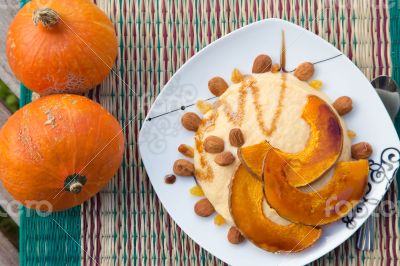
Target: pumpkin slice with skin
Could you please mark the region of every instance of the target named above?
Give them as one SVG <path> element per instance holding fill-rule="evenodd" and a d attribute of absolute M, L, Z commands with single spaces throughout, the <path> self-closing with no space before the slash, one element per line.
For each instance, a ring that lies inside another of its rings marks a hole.
<path fill-rule="evenodd" d="M 338 117 L 329 105 L 317 96 L 310 95 L 301 117 L 309 124 L 311 131 L 309 139 L 305 149 L 301 152 L 289 154 L 279 150 L 280 155 L 287 161 L 290 169 L 287 173 L 288 182 L 293 186 L 297 187 L 306 185 L 317 179 L 333 166 L 341 154 L 343 142 L 343 135 L 341 126 Z M 268 142 L 264 141 L 255 145 L 241 148 L 238 153 L 242 163 L 246 165 L 250 172 L 261 178 L 261 174 L 263 165 L 263 159 L 271 146 Z"/>
<path fill-rule="evenodd" d="M 273 148 L 272 147 L 267 141 L 263 141 L 263 142 L 253 145 L 244 147 L 238 149 L 237 152 L 238 157 L 242 163 L 251 174 L 261 180 L 261 176 L 262 176 L 264 158 L 269 149 Z"/>
<path fill-rule="evenodd" d="M 298 224 L 281 225 L 274 222 L 265 216 L 263 210 L 263 204 L 264 198 L 262 182 L 251 175 L 242 163 L 238 168 L 231 183 L 230 194 L 230 210 L 235 224 L 244 236 L 262 249 L 273 252 L 298 252 L 312 245 L 315 241 L 319 239 L 322 230 L 318 227 L 314 227 Z"/>
<path fill-rule="evenodd" d="M 333 222 L 344 216 L 357 204 L 364 194 L 367 184 L 369 165 L 367 160 L 363 160 L 339 162 L 336 164 L 333 175 L 326 185 L 317 190 L 313 189 L 309 192 L 304 192 L 290 185 L 288 181 L 287 173 L 289 166 L 279 153 L 272 148 L 265 157 L 263 178 L 264 176 L 264 190 L 268 203 L 277 211 L 279 215 L 293 222 L 301 223 L 309 225 L 321 225 Z"/>

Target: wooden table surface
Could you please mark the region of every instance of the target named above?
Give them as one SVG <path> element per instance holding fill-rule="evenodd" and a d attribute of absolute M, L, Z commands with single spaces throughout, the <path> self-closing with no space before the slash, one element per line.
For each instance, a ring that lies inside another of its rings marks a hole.
<path fill-rule="evenodd" d="M 5 52 L 5 42 L 8 29 L 10 23 L 17 12 L 19 7 L 19 2 L 16 0 L 0 0 L 0 60 L 0 78 L 13 92 L 15 94 L 19 97 L 19 83 L 13 74 L 8 64 Z"/>
<path fill-rule="evenodd" d="M 15 0 L 0 0 L 0 52 L 0 79 L 19 97 L 20 90 L 19 82 L 14 76 L 8 64 L 5 52 L 5 41 L 9 25 L 12 19 L 18 11 L 19 5 L 19 1 Z M 10 112 L 4 104 L 0 101 L 0 127 L 3 125 L 11 114 Z M 4 190 L 0 184 L 0 206 L 4 207 L 2 201 L 11 199 L 9 195 Z M 15 214 L 11 214 L 12 218 L 18 223 L 17 213 L 13 213 Z"/>
<path fill-rule="evenodd" d="M 0 79 L 19 97 L 20 94 L 19 89 L 19 82 L 14 76 L 8 64 L 5 52 L 5 42 L 8 29 L 10 23 L 17 12 L 19 7 L 19 1 L 15 0 L 0 0 L 0 72 Z M 18 251 L 5 236 L 1 231 L 0 234 L 0 265 L 11 265 L 9 266 L 19 265 L 19 258 Z M 0 184 L 0 205 L 6 210 L 9 206 L 4 202 L 10 202 L 13 200 Z M 0 127 L 3 125 L 10 115 L 9 111 L 1 101 L 0 103 Z M 18 223 L 18 211 L 14 210 L 8 214 Z"/>

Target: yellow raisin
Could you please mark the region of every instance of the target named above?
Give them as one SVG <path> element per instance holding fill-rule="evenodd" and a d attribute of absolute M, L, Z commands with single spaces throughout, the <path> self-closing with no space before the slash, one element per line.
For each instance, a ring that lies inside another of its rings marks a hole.
<path fill-rule="evenodd" d="M 215 225 L 220 226 L 226 223 L 225 219 L 219 214 L 217 214 L 214 218 L 214 223 Z"/>
<path fill-rule="evenodd" d="M 271 68 L 271 71 L 272 73 L 276 73 L 280 71 L 280 65 L 278 64 L 273 64 Z"/>
<path fill-rule="evenodd" d="M 309 82 L 309 85 L 313 88 L 317 90 L 320 90 L 322 86 L 322 81 L 320 80 L 313 80 Z"/>
<path fill-rule="evenodd" d="M 356 137 L 356 133 L 354 131 L 350 130 L 348 130 L 347 133 L 348 137 L 352 139 Z"/>
<path fill-rule="evenodd" d="M 213 105 L 212 104 L 202 100 L 198 100 L 196 103 L 196 106 L 202 114 L 206 114 L 209 111 L 213 109 Z"/>
<path fill-rule="evenodd" d="M 193 187 L 190 190 L 191 195 L 200 197 L 205 195 L 204 194 L 204 193 L 201 187 L 197 185 Z"/>
<path fill-rule="evenodd" d="M 232 71 L 231 79 L 233 83 L 239 83 L 243 81 L 244 77 L 240 71 L 236 68 Z"/>

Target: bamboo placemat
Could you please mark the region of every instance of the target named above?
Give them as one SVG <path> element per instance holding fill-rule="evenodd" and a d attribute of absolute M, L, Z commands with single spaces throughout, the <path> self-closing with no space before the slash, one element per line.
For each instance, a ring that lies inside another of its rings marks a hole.
<path fill-rule="evenodd" d="M 139 0 L 96 0 L 96 4 L 106 13 L 115 24 L 119 42 L 119 55 L 112 73 L 102 85 L 89 92 L 87 96 L 102 104 L 125 126 L 126 150 L 122 167 L 113 180 L 102 192 L 81 206 L 65 212 L 52 214 L 44 218 L 23 208 L 21 212 L 21 239 L 20 243 L 21 265 L 118 265 L 122 264 L 147 265 L 219 265 L 224 264 L 196 244 L 180 230 L 162 207 L 146 175 L 137 148 L 137 136 L 146 113 L 165 83 L 186 60 L 206 45 L 235 29 L 264 18 L 279 17 L 300 25 L 314 32 L 340 49 L 356 64 L 369 79 L 382 74 L 391 75 L 400 83 L 400 2 L 395 0 L 356 1 L 344 0 L 257 0 Z M 376 230 L 375 236 L 376 250 L 369 252 L 361 252 L 355 249 L 355 236 L 313 264 L 318 265 L 337 265 L 341 264 L 356 265 L 399 265 L 400 248 L 399 241 L 399 217 L 397 213 L 387 218 L 380 216 L 375 218 Z M 398 193 L 398 184 L 394 183 L 385 198 L 397 203 Z M 29 103 L 31 95 L 25 87 L 21 90 L 21 105 Z M 397 125 L 400 130 L 400 120 L 398 116 Z"/>

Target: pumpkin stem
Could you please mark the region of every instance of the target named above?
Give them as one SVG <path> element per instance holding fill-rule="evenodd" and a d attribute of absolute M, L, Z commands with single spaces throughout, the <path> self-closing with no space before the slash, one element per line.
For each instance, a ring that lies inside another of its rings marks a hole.
<path fill-rule="evenodd" d="M 78 174 L 74 174 L 67 177 L 64 183 L 65 190 L 74 194 L 79 194 L 82 190 L 82 189 L 85 184 L 87 180 L 85 176 L 82 176 Z"/>
<path fill-rule="evenodd" d="M 79 194 L 81 192 L 83 185 L 79 182 L 75 182 L 71 184 L 70 183 L 69 191 L 73 193 L 74 194 Z"/>
<path fill-rule="evenodd" d="M 44 27 L 49 28 L 57 24 L 60 19 L 60 18 L 57 12 L 50 8 L 39 8 L 35 10 L 33 14 L 33 22 L 37 27 L 40 21 L 42 23 Z"/>

